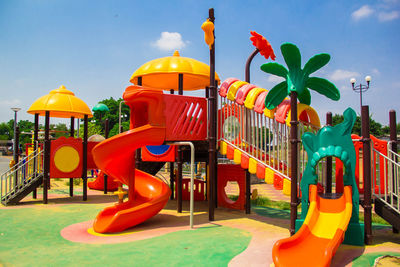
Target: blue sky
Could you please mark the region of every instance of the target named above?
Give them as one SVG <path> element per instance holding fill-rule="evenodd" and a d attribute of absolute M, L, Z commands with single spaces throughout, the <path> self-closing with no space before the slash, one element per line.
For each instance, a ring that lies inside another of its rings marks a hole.
<path fill-rule="evenodd" d="M 341 98 L 338 102 L 332 101 L 312 91 L 312 106 L 316 109 L 323 122 L 327 111 L 341 114 L 349 105 L 359 113 L 359 95 L 352 91 L 349 81 L 352 76 L 365 85 L 364 76 L 372 76 L 371 88 L 363 95 L 363 103 L 368 104 L 375 120 L 387 125 L 389 109 L 393 109 L 400 113 L 400 50 L 400 0 L 359 1 L 338 0 L 320 1 L 201 1 L 197 0 L 141 1 L 34 0 L 26 1 L 15 1 L 0 0 L 0 122 L 7 121 L 13 117 L 12 107 L 17 106 L 23 108 L 18 114 L 18 118 L 33 120 L 33 116 L 25 112 L 36 99 L 63 84 L 92 107 L 100 100 L 111 97 L 119 98 L 129 84 L 129 78 L 136 69 L 149 60 L 171 55 L 176 48 L 182 56 L 189 57 L 208 63 L 210 55 L 200 26 L 208 16 L 208 8 L 215 8 L 216 57 L 216 70 L 222 80 L 231 77 L 244 78 L 244 67 L 247 58 L 254 49 L 249 39 L 251 30 L 257 31 L 268 39 L 275 51 L 278 63 L 285 65 L 279 48 L 282 43 L 289 42 L 296 44 L 302 52 L 302 65 L 312 56 L 319 53 L 330 53 L 331 62 L 315 75 L 329 79 L 341 90 Z M 279 81 L 260 70 L 260 66 L 268 61 L 258 54 L 251 65 L 251 82 L 263 88 L 270 89 Z"/>

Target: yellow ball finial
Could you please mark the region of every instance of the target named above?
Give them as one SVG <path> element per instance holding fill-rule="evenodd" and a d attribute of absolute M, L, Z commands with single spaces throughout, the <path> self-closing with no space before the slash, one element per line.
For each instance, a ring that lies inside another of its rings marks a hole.
<path fill-rule="evenodd" d="M 173 54 L 173 56 L 175 56 L 179 57 L 180 55 L 178 51 L 179 50 L 175 50 Z"/>

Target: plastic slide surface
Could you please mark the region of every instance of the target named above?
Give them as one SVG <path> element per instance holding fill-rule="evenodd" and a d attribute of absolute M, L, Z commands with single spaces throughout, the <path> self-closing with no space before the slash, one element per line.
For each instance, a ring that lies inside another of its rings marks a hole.
<path fill-rule="evenodd" d="M 148 125 L 142 126 L 117 135 L 102 142 L 93 149 L 94 159 L 97 166 L 108 175 L 113 177 L 129 187 L 128 200 L 121 204 L 115 204 L 114 206 L 106 208 L 98 214 L 94 222 L 93 228 L 97 233 L 115 232 L 119 232 L 141 223 L 157 214 L 163 208 L 167 202 L 171 193 L 169 186 L 157 178 L 141 171 L 133 168 L 135 161 L 134 154 L 137 148 L 147 145 L 161 145 L 165 137 L 165 127 L 156 127 Z"/>
<path fill-rule="evenodd" d="M 97 190 L 104 190 L 104 172 L 102 171 L 100 171 L 97 177 L 94 181 L 88 182 L 88 186 L 90 189 Z M 116 191 L 118 188 L 118 183 L 115 181 L 113 177 L 108 176 L 107 181 L 107 190 L 110 191 Z"/>
<path fill-rule="evenodd" d="M 277 241 L 274 245 L 272 253 L 275 266 L 329 266 L 332 258 L 340 244 L 343 242 L 345 232 L 351 217 L 352 209 L 352 190 L 351 186 L 345 186 L 343 195 L 337 199 L 325 199 L 318 196 L 316 185 L 310 185 L 310 203 L 309 210 L 302 226 L 296 234 L 291 237 Z"/>

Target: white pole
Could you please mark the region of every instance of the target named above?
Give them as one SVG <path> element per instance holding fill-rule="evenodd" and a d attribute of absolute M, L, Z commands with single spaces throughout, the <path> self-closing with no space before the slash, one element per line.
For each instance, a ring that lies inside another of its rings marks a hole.
<path fill-rule="evenodd" d="M 195 150 L 194 146 L 192 142 L 188 142 L 182 141 L 184 142 L 178 142 L 166 143 L 169 145 L 189 145 L 191 149 L 191 161 L 190 168 L 191 172 L 190 183 L 190 228 L 193 229 L 193 223 L 194 203 L 194 166 Z"/>

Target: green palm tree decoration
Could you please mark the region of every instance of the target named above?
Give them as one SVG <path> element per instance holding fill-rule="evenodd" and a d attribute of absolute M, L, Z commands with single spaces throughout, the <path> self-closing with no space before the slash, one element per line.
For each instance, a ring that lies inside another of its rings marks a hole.
<path fill-rule="evenodd" d="M 265 100 L 265 106 L 269 109 L 273 109 L 279 105 L 291 92 L 296 92 L 300 103 L 310 105 L 311 101 L 311 97 L 309 89 L 311 89 L 331 99 L 336 101 L 340 99 L 340 93 L 334 84 L 325 79 L 316 77 L 309 77 L 309 75 L 326 65 L 330 59 L 330 55 L 325 53 L 315 55 L 306 63 L 303 69 L 301 69 L 301 55 L 299 49 L 294 44 L 288 43 L 281 44 L 281 51 L 288 68 L 288 69 L 277 63 L 266 63 L 261 66 L 261 70 L 268 73 L 285 78 L 285 81 L 278 84 L 270 90 Z"/>

